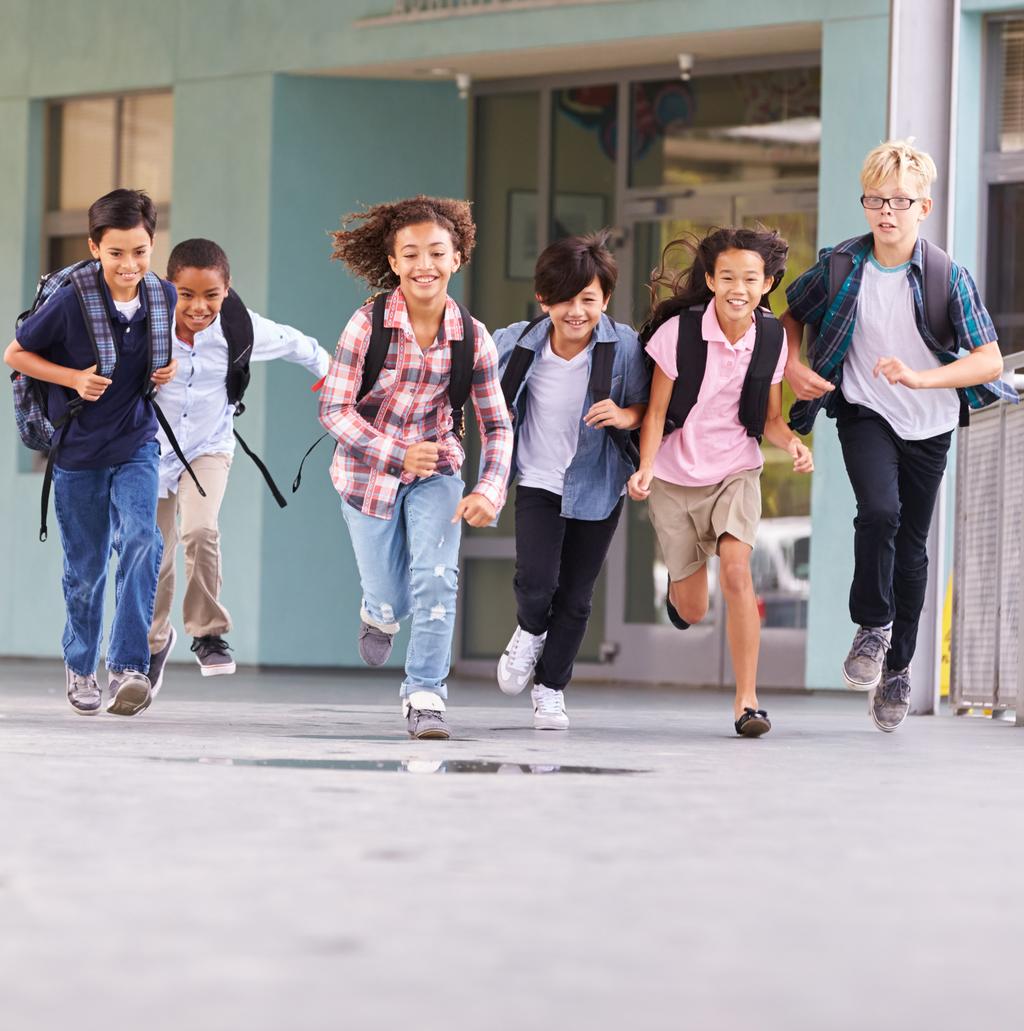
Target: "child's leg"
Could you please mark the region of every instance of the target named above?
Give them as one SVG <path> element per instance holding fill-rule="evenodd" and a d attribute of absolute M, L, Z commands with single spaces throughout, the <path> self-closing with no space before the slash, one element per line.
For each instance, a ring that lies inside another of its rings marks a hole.
<path fill-rule="evenodd" d="M 756 679 L 760 634 L 760 619 L 750 571 L 751 546 L 725 533 L 719 540 L 719 577 L 727 612 L 727 634 L 736 682 L 734 712 L 737 719 L 746 707 L 757 709 Z"/>
<path fill-rule="evenodd" d="M 231 456 L 226 454 L 202 455 L 191 464 L 207 496 L 200 495 L 192 479 L 183 475 L 179 484 L 180 531 L 184 550 L 186 586 L 183 602 L 185 631 L 192 637 L 221 636 L 231 629 L 230 615 L 219 599 L 222 583 L 220 537 L 218 521 L 231 463 Z"/>
<path fill-rule="evenodd" d="M 171 630 L 171 614 L 175 585 L 175 562 L 178 539 L 177 519 L 178 513 L 178 494 L 170 493 L 167 498 L 158 499 L 157 522 L 163 542 L 163 546 L 154 611 L 154 615 L 149 635 L 150 652 L 155 655 L 166 646 Z"/>
<path fill-rule="evenodd" d="M 87 677 L 95 673 L 102 639 L 104 594 L 112 541 L 110 496 L 112 472 L 109 468 L 90 470 L 65 470 L 55 466 L 53 477 L 54 505 L 63 545 L 64 569 L 62 584 L 66 608 L 66 623 L 62 643 L 65 663 L 75 673 Z"/>
<path fill-rule="evenodd" d="M 163 543 L 156 521 L 159 450 L 155 441 L 142 446 L 131 459 L 112 468 L 110 506 L 114 548 L 118 554 L 116 581 L 116 604 L 107 657 L 107 668 L 113 672 L 121 672 L 127 669 L 148 673 L 150 656 L 148 636 L 152 618 Z"/>
<path fill-rule="evenodd" d="M 604 562 L 621 513 L 622 505 L 621 499 L 609 517 L 599 521 L 564 519 L 565 532 L 560 555 L 556 565 L 558 586 L 551 603 L 551 612 L 545 644 L 536 668 L 535 682 L 554 689 L 563 690 L 571 679 L 574 662 L 586 632 L 591 611 L 594 586 Z"/>
<path fill-rule="evenodd" d="M 680 580 L 669 582 L 669 593 L 672 604 L 682 619 L 691 624 L 699 623 L 707 614 L 709 602 L 707 566 L 705 562 L 694 572 Z"/>
<path fill-rule="evenodd" d="M 513 585 L 516 600 L 518 625 L 531 634 L 539 635 L 548 631 L 552 600 L 559 584 L 559 567 L 566 521 L 561 515 L 561 496 L 542 489 L 527 487 L 517 487 L 515 513 L 516 563 Z"/>
<path fill-rule="evenodd" d="M 944 434 L 937 437 L 906 443 L 899 470 L 899 490 L 901 506 L 900 526 L 896 536 L 893 581 L 895 612 L 890 649 L 887 658 L 887 667 L 892 670 L 903 670 L 909 665 L 915 650 L 918 626 L 926 592 L 928 569 L 927 540 L 935 501 L 944 473 L 951 434 Z"/>
<path fill-rule="evenodd" d="M 445 679 L 449 671 L 458 582 L 458 562 L 462 523 L 450 522 L 464 490 L 462 478 L 438 474 L 414 482 L 403 498 L 402 511 L 409 551 L 409 578 L 412 600 L 411 636 L 406 661 L 406 675 L 401 692 L 403 697 L 422 690 L 430 691 L 445 699 L 447 692 Z"/>

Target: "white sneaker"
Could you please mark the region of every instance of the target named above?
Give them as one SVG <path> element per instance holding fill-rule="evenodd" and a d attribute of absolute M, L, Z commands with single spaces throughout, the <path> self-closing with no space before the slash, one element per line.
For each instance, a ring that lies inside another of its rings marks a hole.
<path fill-rule="evenodd" d="M 562 690 L 552 689 L 537 683 L 531 692 L 534 708 L 534 728 L 541 730 L 567 730 L 569 726 L 569 719 L 565 710 L 564 695 Z"/>
<path fill-rule="evenodd" d="M 517 626 L 515 631 L 498 663 L 497 670 L 497 680 L 500 690 L 507 695 L 517 695 L 523 691 L 529 682 L 546 640 L 546 634 L 534 635 Z"/>

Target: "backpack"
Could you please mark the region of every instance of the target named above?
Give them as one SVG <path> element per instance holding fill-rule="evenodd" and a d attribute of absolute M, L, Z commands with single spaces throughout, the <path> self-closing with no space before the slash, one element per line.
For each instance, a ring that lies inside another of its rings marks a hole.
<path fill-rule="evenodd" d="M 243 395 L 250 381 L 250 362 L 254 341 L 252 320 L 244 303 L 234 289 L 229 288 L 220 311 L 221 327 L 228 345 L 228 364 L 226 376 L 226 388 L 228 401 L 234 408 L 235 418 L 244 413 Z M 274 481 L 268 468 L 258 455 L 252 451 L 237 430 L 233 430 L 233 434 L 245 453 L 258 468 L 279 507 L 287 507 L 287 502 Z"/>
<path fill-rule="evenodd" d="M 783 327 L 771 311 L 758 306 L 755 310 L 755 339 L 752 356 L 742 386 L 739 407 L 739 420 L 749 436 L 762 441 L 772 378 L 780 357 L 784 339 Z M 706 369 L 707 345 L 702 333 L 702 320 L 707 306 L 697 305 L 680 312 L 677 348 L 677 373 L 666 415 L 664 429 L 666 435 L 681 427 L 697 402 Z"/>
<path fill-rule="evenodd" d="M 449 341 L 451 352 L 451 367 L 448 396 L 452 411 L 453 431 L 461 440 L 464 432 L 464 407 L 471 392 L 475 351 L 475 326 L 472 316 L 462 304 L 457 302 L 462 320 L 464 339 Z M 371 334 L 363 360 L 362 375 L 356 403 L 358 407 L 374 387 L 384 367 L 390 346 L 392 330 L 384 325 L 386 307 L 391 291 L 376 295 L 373 301 L 371 317 Z M 302 459 L 292 486 L 293 493 L 299 489 L 304 463 L 315 448 L 330 434 L 326 431 L 308 449 Z M 379 411 L 379 406 L 367 405 L 359 413 L 369 422 L 373 423 Z M 314 389 L 322 386 L 322 380 Z"/>
<path fill-rule="evenodd" d="M 17 318 L 15 336 L 26 318 L 48 303 L 63 286 L 69 285 L 75 290 L 93 348 L 97 375 L 109 378 L 113 375 L 118 357 L 112 329 L 100 281 L 101 272 L 98 262 L 90 260 L 80 262 L 41 277 L 32 306 Z M 40 542 L 48 539 L 47 516 L 54 464 L 67 425 L 83 410 L 85 403 L 77 394 L 71 393 L 65 414 L 52 424 L 48 416 L 48 390 L 54 385 L 14 372 L 11 376 L 16 421 L 21 439 L 27 447 L 48 454 L 41 495 Z M 155 371 L 166 366 L 171 361 L 171 312 L 160 278 L 148 271 L 139 287 L 146 295 L 149 323 L 150 371 Z M 142 392 L 144 399 L 150 403 L 175 453 L 182 462 L 203 497 L 205 492 L 185 459 L 165 417 L 154 399 L 155 386 L 148 378 Z"/>
<path fill-rule="evenodd" d="M 956 336 L 948 312 L 951 258 L 943 249 L 921 238 L 922 250 L 924 311 L 926 325 L 944 351 L 956 352 Z M 826 312 L 830 309 L 843 284 L 853 270 L 854 259 L 852 254 L 834 249 L 830 254 L 829 271 L 829 291 Z M 841 247 L 862 241 L 865 237 L 855 237 L 836 246 Z"/>
<path fill-rule="evenodd" d="M 594 403 L 610 398 L 616 341 L 596 341 L 593 350 L 588 388 Z M 510 356 L 501 380 L 501 387 L 506 406 L 514 422 L 516 414 L 513 404 L 527 372 L 535 357 L 535 351 L 517 343 Z M 639 431 L 605 427 L 606 431 L 625 461 L 635 470 L 639 467 Z M 544 314 L 530 321 L 518 336 L 519 342 L 549 315 Z"/>

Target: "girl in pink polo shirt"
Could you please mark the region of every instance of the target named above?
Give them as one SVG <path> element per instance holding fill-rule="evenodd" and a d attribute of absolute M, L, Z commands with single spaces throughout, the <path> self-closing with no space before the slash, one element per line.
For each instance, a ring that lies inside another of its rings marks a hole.
<path fill-rule="evenodd" d="M 666 602 L 670 621 L 681 630 L 702 619 L 708 611 L 707 560 L 716 553 L 720 560 L 719 578 L 727 610 L 727 632 L 736 681 L 734 712 L 736 733 L 755 738 L 772 729 L 766 710 L 759 708 L 755 686 L 761 625 L 749 565 L 761 512 L 760 477 L 762 436 L 792 455 L 796 472 L 812 472 L 813 456 L 783 420 L 781 382 L 787 357 L 781 326 L 771 313 L 766 297 L 784 275 L 788 246 L 775 230 L 716 229 L 698 242 L 676 241 L 668 246 L 652 279 L 652 288 L 669 287 L 673 296 L 656 304 L 640 336 L 655 364 L 648 408 L 640 431 L 640 468 L 628 481 L 632 499 L 649 501 L 650 516 L 670 575 Z M 666 259 L 680 244 L 694 254 L 690 268 L 670 273 Z"/>

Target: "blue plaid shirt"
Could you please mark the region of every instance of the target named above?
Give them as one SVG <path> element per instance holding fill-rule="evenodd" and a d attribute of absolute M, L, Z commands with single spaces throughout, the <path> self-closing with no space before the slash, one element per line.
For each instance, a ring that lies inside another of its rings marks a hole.
<path fill-rule="evenodd" d="M 787 300 L 790 314 L 801 323 L 815 327 L 815 337 L 807 350 L 814 371 L 838 387 L 841 383 L 843 363 L 852 341 L 864 265 L 873 248 L 873 236 L 868 234 L 820 251 L 818 262 L 787 287 Z M 953 363 L 961 353 L 997 340 L 995 328 L 969 271 L 951 261 L 949 312 L 955 338 L 955 350 L 945 350 L 927 327 L 924 306 L 922 244 L 918 238 L 907 271 L 912 291 L 917 328 L 923 340 L 943 364 Z M 809 433 L 819 410 L 824 407 L 829 418 L 835 416 L 838 392 L 832 392 L 821 398 L 794 402 L 790 412 L 790 426 L 799 433 Z M 978 409 L 1001 399 L 1015 403 L 1019 400 L 1015 388 L 1001 379 L 987 384 L 958 389 L 961 398 L 971 409 Z M 832 304 L 828 305 L 830 257 L 833 250 L 852 255 L 853 269 L 841 286 Z"/>

